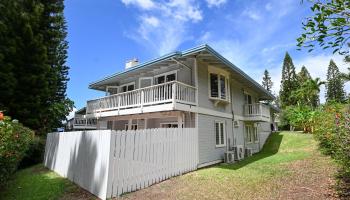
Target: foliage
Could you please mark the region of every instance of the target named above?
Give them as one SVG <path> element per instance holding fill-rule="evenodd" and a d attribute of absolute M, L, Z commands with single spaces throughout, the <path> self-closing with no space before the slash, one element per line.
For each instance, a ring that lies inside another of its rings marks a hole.
<path fill-rule="evenodd" d="M 350 186 L 350 105 L 342 104 L 335 102 L 331 102 L 326 105 L 320 108 L 316 115 L 314 122 L 315 130 L 315 137 L 319 142 L 321 150 L 326 154 L 330 155 L 341 165 L 341 169 L 339 173 L 342 177 L 341 182 L 347 182 L 346 185 Z M 350 194 L 347 194 L 347 196 L 349 199 Z M 348 191 L 350 188 L 347 188 Z"/>
<path fill-rule="evenodd" d="M 292 92 L 292 96 L 297 100 L 298 105 L 304 105 L 309 106 L 313 108 L 316 108 L 319 104 L 319 98 L 320 86 L 326 83 L 327 82 L 320 81 L 320 79 L 319 78 L 313 79 L 309 78 L 309 79 L 302 83 L 299 88 L 295 91 Z"/>
<path fill-rule="evenodd" d="M 281 88 L 281 89 L 279 94 L 281 107 L 284 108 L 288 106 L 295 105 L 297 104 L 296 99 L 291 96 L 291 93 L 297 89 L 298 87 L 298 82 L 297 77 L 295 72 L 295 68 L 291 57 L 290 56 L 287 51 L 283 63 L 282 73 Z"/>
<path fill-rule="evenodd" d="M 311 7 L 312 12 L 314 12 L 313 16 L 307 18 L 305 22 L 302 23 L 303 25 L 304 32 L 297 40 L 299 47 L 309 48 L 309 52 L 313 50 L 316 44 L 317 44 L 324 49 L 328 49 L 329 48 L 333 49 L 333 53 L 339 52 L 341 54 L 348 54 L 349 50 L 347 44 L 348 40 L 350 37 L 350 13 L 349 15 L 350 4 L 348 0 L 310 0 L 313 4 Z"/>
<path fill-rule="evenodd" d="M 314 127 L 312 127 L 315 115 L 315 111 L 312 108 L 312 107 L 304 105 L 298 105 L 296 106 L 291 106 L 287 107 L 284 111 L 285 114 L 284 114 L 288 121 L 291 126 L 301 129 L 305 132 L 312 132 L 313 128 Z"/>
<path fill-rule="evenodd" d="M 267 91 L 271 92 L 272 87 L 273 85 L 273 81 L 272 83 L 271 77 L 268 71 L 266 70 L 265 69 L 262 83 L 262 85 Z"/>
<path fill-rule="evenodd" d="M 332 101 L 343 102 L 345 101 L 345 97 L 344 84 L 341 78 L 339 70 L 337 66 L 333 60 L 331 60 L 328 68 L 327 75 L 326 94 L 326 98 L 327 102 Z"/>
<path fill-rule="evenodd" d="M 66 28 L 63 13 L 63 0 L 54 1 L 34 0 L 2 0 L 0 4 L 0 75 L 3 79 L 0 85 L 0 106 L 4 108 L 6 113 L 20 120 L 24 125 L 33 129 L 40 133 L 44 133 L 60 126 L 62 121 L 69 112 L 72 104 L 70 100 L 66 98 L 66 86 L 68 79 L 68 68 L 65 63 L 67 56 Z M 57 107 L 64 107 L 63 112 L 55 112 Z"/>
<path fill-rule="evenodd" d="M 8 179 L 16 170 L 20 162 L 24 156 L 27 149 L 32 139 L 34 132 L 15 121 L 11 121 L 10 117 L 5 117 L 5 119 L 0 121 L 0 185 L 5 184 Z"/>
<path fill-rule="evenodd" d="M 305 66 L 302 66 L 301 71 L 297 74 L 297 78 L 299 83 L 303 83 L 307 81 L 312 78 L 310 74 Z"/>
<path fill-rule="evenodd" d="M 30 143 L 28 148 L 22 160 L 19 165 L 19 168 L 25 168 L 42 162 L 43 161 L 45 146 L 45 139 L 39 138 L 41 137 L 36 136 Z"/>

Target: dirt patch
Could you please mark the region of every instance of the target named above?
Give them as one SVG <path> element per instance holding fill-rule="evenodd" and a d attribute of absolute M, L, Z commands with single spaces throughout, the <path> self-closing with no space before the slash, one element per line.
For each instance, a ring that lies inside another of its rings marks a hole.
<path fill-rule="evenodd" d="M 323 200 L 339 199 L 334 189 L 335 185 L 334 174 L 336 170 L 334 166 L 330 162 L 329 158 L 319 155 L 314 155 L 310 158 L 289 163 L 284 167 L 291 173 L 291 177 L 284 177 L 279 181 L 281 188 L 277 194 L 278 199 L 311 199 Z"/>
<path fill-rule="evenodd" d="M 75 185 L 71 185 L 73 186 L 67 188 L 67 190 L 62 197 L 59 198 L 59 200 L 98 200 L 100 199 L 93 195 L 89 192 Z"/>

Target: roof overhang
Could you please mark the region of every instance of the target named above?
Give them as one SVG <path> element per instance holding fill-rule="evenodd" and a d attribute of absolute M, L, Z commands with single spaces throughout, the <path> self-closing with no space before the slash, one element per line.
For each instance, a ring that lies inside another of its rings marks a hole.
<path fill-rule="evenodd" d="M 114 81 L 140 72 L 140 70 L 147 70 L 147 69 L 157 65 L 168 64 L 177 60 L 191 57 L 195 57 L 208 64 L 230 69 L 233 75 L 233 78 L 242 83 L 246 85 L 250 88 L 255 91 L 260 95 L 262 99 L 275 99 L 275 97 L 258 83 L 244 72 L 221 55 L 208 45 L 205 44 L 197 47 L 193 48 L 180 52 L 174 52 L 149 61 L 144 63 L 139 64 L 127 70 L 106 77 L 98 81 L 91 83 L 89 86 L 90 89 L 102 90 L 106 84 L 110 84 Z"/>

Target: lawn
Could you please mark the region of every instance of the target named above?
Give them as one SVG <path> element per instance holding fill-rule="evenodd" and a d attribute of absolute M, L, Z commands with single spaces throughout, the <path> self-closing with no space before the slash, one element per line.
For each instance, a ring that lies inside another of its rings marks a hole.
<path fill-rule="evenodd" d="M 16 173 L 14 177 L 11 179 L 6 188 L 2 191 L 0 191 L 0 199 L 13 200 L 41 200 L 60 199 L 64 200 L 68 199 L 97 199 L 91 195 L 74 184 L 68 180 L 59 176 L 59 175 L 54 172 L 50 171 L 40 164 L 20 171 Z"/>
<path fill-rule="evenodd" d="M 320 154 L 317 148 L 317 144 L 312 135 L 289 132 L 284 132 L 272 134 L 261 152 L 238 163 L 232 164 L 222 164 L 192 172 L 182 176 L 176 177 L 153 186 L 133 193 L 127 194 L 117 199 L 244 199 L 331 199 L 335 199 L 333 189 L 330 187 L 334 184 L 333 175 L 336 169 L 334 163 L 327 157 Z"/>
<path fill-rule="evenodd" d="M 287 132 L 272 134 L 261 152 L 238 163 L 232 164 L 222 164 L 213 166 L 170 179 L 145 189 L 124 195 L 118 199 L 237 199 L 336 199 L 332 187 L 334 183 L 333 175 L 336 169 L 334 163 L 327 157 L 321 155 L 318 150 L 316 142 L 311 135 Z M 69 181 L 46 169 L 42 165 L 38 165 L 31 168 L 19 171 L 10 182 L 8 187 L 2 192 L 0 192 L 0 198 L 8 199 L 95 199 L 95 197 L 89 194 Z"/>

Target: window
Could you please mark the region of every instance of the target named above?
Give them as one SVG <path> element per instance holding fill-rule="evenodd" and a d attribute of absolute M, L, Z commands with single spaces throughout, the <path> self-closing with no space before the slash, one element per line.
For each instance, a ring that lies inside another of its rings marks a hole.
<path fill-rule="evenodd" d="M 225 126 L 224 122 L 215 122 L 215 133 L 216 147 L 221 147 L 225 146 L 225 141 L 226 137 L 225 130 Z"/>
<path fill-rule="evenodd" d="M 252 104 L 252 99 L 251 95 L 250 95 L 246 93 L 244 94 L 245 98 L 245 103 L 248 104 Z"/>
<path fill-rule="evenodd" d="M 138 125 L 136 124 L 131 124 L 131 130 L 137 130 L 138 129 Z M 128 124 L 125 124 L 125 130 L 128 131 L 128 126 L 129 128 Z"/>
<path fill-rule="evenodd" d="M 131 83 L 125 84 L 120 86 L 120 92 L 126 92 L 131 91 L 135 89 L 135 83 L 133 82 Z"/>
<path fill-rule="evenodd" d="M 163 123 L 159 124 L 161 125 L 161 128 L 178 128 L 178 123 L 177 122 L 174 122 L 170 123 Z"/>
<path fill-rule="evenodd" d="M 154 80 L 155 84 L 161 84 L 167 82 L 175 81 L 176 79 L 176 71 L 172 71 L 170 72 L 166 72 L 168 73 L 161 74 L 157 76 L 155 76 Z"/>
<path fill-rule="evenodd" d="M 224 100 L 229 101 L 229 95 L 228 90 L 229 92 L 228 85 L 229 82 L 227 76 L 221 75 L 223 74 L 209 73 L 209 82 L 210 80 L 209 87 L 210 91 L 209 93 L 211 98 Z"/>
<path fill-rule="evenodd" d="M 251 143 L 260 141 L 259 140 L 258 133 L 258 128 L 255 123 L 254 127 L 253 125 L 246 125 L 245 128 L 245 138 L 247 143 Z"/>

